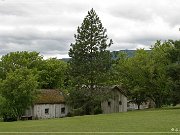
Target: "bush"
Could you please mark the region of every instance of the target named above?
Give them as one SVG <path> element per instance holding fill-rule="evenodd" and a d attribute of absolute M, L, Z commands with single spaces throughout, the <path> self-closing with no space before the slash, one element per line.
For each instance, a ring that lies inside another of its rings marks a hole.
<path fill-rule="evenodd" d="M 95 107 L 94 110 L 94 114 L 102 114 L 103 111 L 102 110 L 100 107 Z"/>
<path fill-rule="evenodd" d="M 70 112 L 71 116 L 81 116 L 85 114 L 84 110 L 81 106 L 81 108 L 75 109 L 73 109 L 71 113 Z"/>
<path fill-rule="evenodd" d="M 6 122 L 8 122 L 17 121 L 17 117 L 5 115 L 3 117 L 3 121 Z"/>

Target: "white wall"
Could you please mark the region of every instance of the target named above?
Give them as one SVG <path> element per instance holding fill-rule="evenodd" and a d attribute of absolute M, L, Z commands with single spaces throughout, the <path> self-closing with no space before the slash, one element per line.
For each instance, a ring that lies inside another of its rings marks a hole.
<path fill-rule="evenodd" d="M 138 105 L 134 103 L 130 102 L 129 104 L 128 102 L 128 110 L 137 110 L 138 109 Z M 145 109 L 149 108 L 148 105 L 149 104 L 144 103 L 140 105 L 140 109 Z"/>
<path fill-rule="evenodd" d="M 103 113 L 107 114 L 108 113 L 122 112 L 126 112 L 127 110 L 127 97 L 122 94 L 117 90 L 113 91 L 112 92 L 112 98 L 107 101 L 102 102 L 101 105 L 101 106 Z M 121 105 L 119 104 L 120 100 L 122 104 Z M 110 105 L 108 105 L 108 102 L 110 102 Z"/>
<path fill-rule="evenodd" d="M 57 118 L 66 116 L 68 112 L 68 109 L 66 105 L 64 104 L 36 104 L 38 105 L 34 105 L 34 117 L 37 118 L 43 119 L 50 118 Z M 61 108 L 64 108 L 65 106 L 65 113 L 63 113 L 61 112 Z M 45 113 L 45 109 L 49 109 L 49 113 L 47 114 Z"/>

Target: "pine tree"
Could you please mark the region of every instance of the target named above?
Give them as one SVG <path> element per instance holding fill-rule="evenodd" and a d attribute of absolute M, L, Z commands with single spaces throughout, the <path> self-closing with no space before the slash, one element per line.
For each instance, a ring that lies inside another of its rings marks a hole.
<path fill-rule="evenodd" d="M 104 86 L 107 80 L 107 72 L 108 72 L 110 68 L 111 59 L 110 52 L 106 49 L 112 44 L 112 40 L 109 40 L 109 44 L 108 42 L 108 38 L 106 33 L 106 29 L 103 27 L 101 22 L 95 11 L 92 8 L 88 13 L 88 14 L 84 19 L 82 25 L 77 30 L 77 34 L 74 35 L 75 39 L 75 43 L 72 43 L 69 52 L 69 56 L 71 57 L 70 64 L 70 73 L 73 79 L 74 86 L 78 86 L 76 87 L 76 91 L 77 93 L 79 89 L 86 89 L 83 95 L 81 90 L 82 98 L 86 96 L 88 100 L 95 100 L 96 96 L 94 95 L 99 95 L 100 93 L 96 90 L 100 87 Z"/>

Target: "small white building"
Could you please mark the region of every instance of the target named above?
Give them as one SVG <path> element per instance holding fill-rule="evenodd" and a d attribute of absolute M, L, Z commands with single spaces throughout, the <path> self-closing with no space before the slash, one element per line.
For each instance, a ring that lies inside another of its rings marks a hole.
<path fill-rule="evenodd" d="M 142 103 L 139 107 L 140 110 L 145 109 L 151 108 L 155 108 L 155 103 L 151 100 L 150 99 L 148 100 L 147 101 Z M 138 110 L 138 105 L 132 101 L 130 99 L 127 104 L 127 109 L 130 110 Z"/>
<path fill-rule="evenodd" d="M 111 113 L 123 112 L 127 112 L 127 97 L 126 93 L 122 88 L 118 86 L 114 86 L 114 87 L 110 89 L 109 94 L 110 94 L 110 98 L 108 100 L 101 103 L 101 108 L 104 114 Z"/>
<path fill-rule="evenodd" d="M 138 110 L 138 105 L 134 103 L 129 101 L 128 104 L 128 110 Z M 144 103 L 140 105 L 139 108 L 140 109 L 147 109 L 148 107 L 149 106 L 145 103 Z"/>
<path fill-rule="evenodd" d="M 37 99 L 34 105 L 27 110 L 24 117 L 32 117 L 34 119 L 40 119 L 55 118 L 64 117 L 66 116 L 68 112 L 68 108 L 66 104 L 65 105 L 65 100 L 63 95 L 62 94 L 59 90 L 51 89 L 41 89 Z"/>

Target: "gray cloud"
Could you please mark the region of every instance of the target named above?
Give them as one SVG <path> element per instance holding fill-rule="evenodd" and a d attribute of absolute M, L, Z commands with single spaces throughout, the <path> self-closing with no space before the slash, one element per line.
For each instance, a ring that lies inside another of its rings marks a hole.
<path fill-rule="evenodd" d="M 152 21 L 158 18 L 158 17 L 161 18 L 170 25 L 172 26 L 179 25 L 180 21 L 179 14 L 178 10 L 180 9 L 180 2 L 177 0 L 172 1 L 170 0 L 148 0 L 144 1 L 142 0 L 138 0 L 132 1 L 128 0 L 125 2 L 120 2 L 117 4 L 113 5 L 108 8 L 110 14 L 114 16 L 119 18 L 123 18 L 134 21 L 141 21 L 145 22 L 148 21 Z"/>
<path fill-rule="evenodd" d="M 123 1 L 115 0 L 111 1 L 107 0 L 90 0 L 86 1 L 82 0 L 60 0 L 38 0 L 40 1 L 32 0 L 5 0 L 0 2 L 0 49 L 0 56 L 12 51 L 23 51 L 23 50 L 40 52 L 45 58 L 52 57 L 56 57 L 60 58 L 69 56 L 67 54 L 70 47 L 70 43 L 75 41 L 73 36 L 76 32 L 77 26 L 81 25 L 83 18 L 87 15 L 87 11 L 93 7 L 96 11 L 102 21 L 104 27 L 108 29 L 107 33 L 109 37 L 113 39 L 114 43 L 110 48 L 110 50 L 128 49 L 144 48 L 148 49 L 156 40 L 179 39 L 180 35 L 179 29 L 180 25 L 179 11 L 180 7 L 180 1 L 176 0 L 145 0 L 129 0 Z"/>
<path fill-rule="evenodd" d="M 56 51 L 63 52 L 64 50 L 68 50 L 69 48 L 70 43 L 68 43 L 72 40 L 69 35 L 71 35 L 67 32 L 62 33 L 62 30 L 58 30 L 53 32 L 43 32 L 37 29 L 17 29 L 19 28 L 9 31 L 1 31 L 0 34 L 0 46 L 3 50 L 4 52 L 0 52 L 4 54 L 5 52 L 5 51 L 9 52 L 16 51 L 24 51 L 22 50 L 35 51 L 41 52 L 50 51 Z"/>

